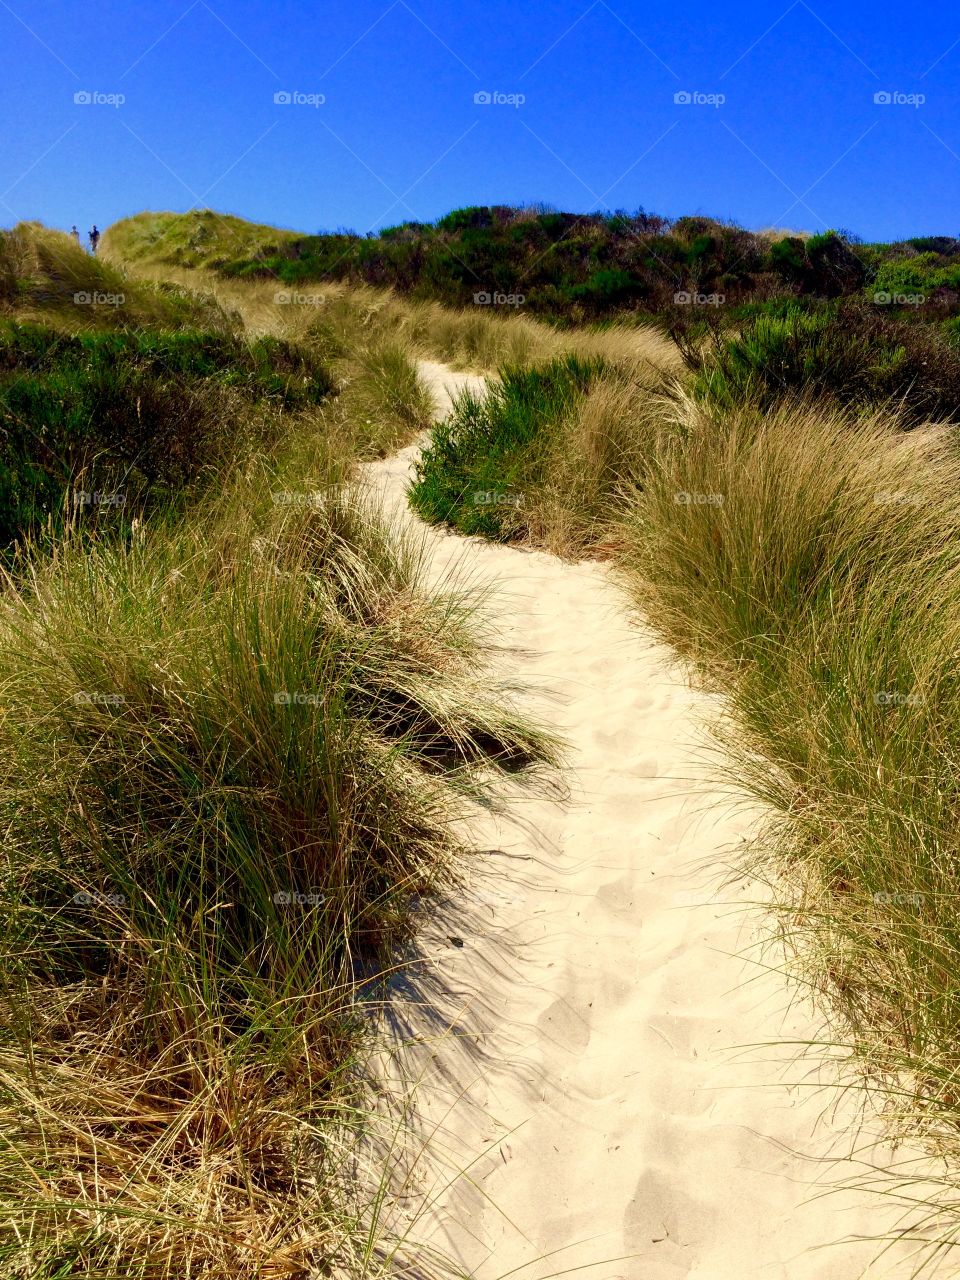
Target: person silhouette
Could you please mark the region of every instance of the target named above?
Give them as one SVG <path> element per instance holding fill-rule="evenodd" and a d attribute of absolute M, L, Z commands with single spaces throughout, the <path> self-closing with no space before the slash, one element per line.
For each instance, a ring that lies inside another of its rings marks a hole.
<path fill-rule="evenodd" d="M 78 247 L 80 246 L 80 234 L 75 224 L 71 229 L 70 235 L 75 241 Z"/>
<path fill-rule="evenodd" d="M 100 233 L 95 223 L 89 234 L 89 240 L 92 253 L 96 254 L 100 237 Z"/>

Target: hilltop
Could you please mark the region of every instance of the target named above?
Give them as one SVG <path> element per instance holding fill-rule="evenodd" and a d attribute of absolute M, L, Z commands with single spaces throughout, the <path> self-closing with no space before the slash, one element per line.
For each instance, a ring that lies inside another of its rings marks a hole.
<path fill-rule="evenodd" d="M 287 288 L 323 281 L 362 283 L 457 307 L 477 304 L 505 310 L 518 308 L 559 322 L 584 322 L 632 312 L 649 317 L 687 311 L 706 312 L 801 299 L 817 301 L 856 296 L 888 308 L 935 313 L 939 319 L 954 315 L 960 302 L 960 240 L 947 236 L 921 236 L 891 244 L 866 244 L 834 229 L 816 235 L 776 230 L 753 232 L 731 223 L 701 216 L 670 219 L 642 211 L 587 215 L 535 207 L 478 206 L 455 210 L 431 223 L 407 222 L 366 235 L 343 232 L 309 235 L 267 227 L 208 210 L 185 214 L 143 213 L 113 225 L 106 240 L 110 250 L 126 260 L 210 268 L 227 277 L 275 279 Z"/>

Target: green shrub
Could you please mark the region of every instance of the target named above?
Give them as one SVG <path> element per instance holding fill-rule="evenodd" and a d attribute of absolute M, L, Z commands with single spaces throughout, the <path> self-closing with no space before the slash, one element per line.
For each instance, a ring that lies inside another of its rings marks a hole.
<path fill-rule="evenodd" d="M 270 337 L 247 343 L 215 333 L 146 331 L 94 332 L 68 336 L 42 325 L 0 322 L 0 546 L 7 546 L 24 533 L 71 517 L 125 523 L 146 505 L 178 501 L 220 462 L 264 437 L 277 413 L 316 404 L 332 389 L 328 372 L 302 349 Z M 254 402 L 264 406 L 257 415 L 249 411 Z"/>
<path fill-rule="evenodd" d="M 852 305 L 823 307 L 811 312 L 795 308 L 784 314 L 760 314 L 738 334 L 728 338 L 706 357 L 696 381 L 696 392 L 728 408 L 747 401 L 767 408 L 784 396 L 826 397 L 861 408 L 899 401 L 906 421 L 953 418 L 960 410 L 960 354 L 930 327 L 890 317 L 878 309 Z"/>
<path fill-rule="evenodd" d="M 709 217 L 683 217 L 672 222 L 646 213 L 586 214 L 502 206 L 475 206 L 452 211 L 432 224 L 408 222 L 365 237 L 341 233 L 299 236 L 224 219 L 225 232 L 216 243 L 211 215 L 141 215 L 110 228 L 109 240 L 134 258 L 155 257 L 200 237 L 199 258 L 224 274 L 245 278 L 276 278 L 292 284 L 310 281 L 347 280 L 380 288 L 393 287 L 416 298 L 462 307 L 480 290 L 524 295 L 526 311 L 569 324 L 635 310 L 669 318 L 676 291 L 722 293 L 730 306 L 764 301 L 781 292 L 812 299 L 847 297 L 876 289 L 872 277 L 880 268 L 917 257 L 932 254 L 936 288 L 960 293 L 960 254 L 950 237 L 929 237 L 896 245 L 865 245 L 836 230 L 813 236 L 791 235 L 776 240 Z M 943 297 L 944 305 L 955 306 L 956 298 Z"/>

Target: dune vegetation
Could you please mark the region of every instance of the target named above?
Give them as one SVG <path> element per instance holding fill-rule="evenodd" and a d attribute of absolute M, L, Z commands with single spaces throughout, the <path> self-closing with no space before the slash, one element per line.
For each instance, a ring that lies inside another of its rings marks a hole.
<path fill-rule="evenodd" d="M 893 1133 L 919 1139 L 944 1158 L 944 1206 L 952 1214 L 960 1179 L 957 714 L 960 589 L 957 316 L 960 244 L 945 237 L 866 247 L 843 236 L 755 235 L 703 219 L 606 218 L 477 209 L 370 237 L 302 236 L 211 214 L 142 214 L 111 227 L 95 262 L 55 234 L 27 224 L 0 239 L 0 416 L 60 403 L 52 445 L 8 430 L 0 457 L 0 521 L 13 552 L 0 595 L 0 807 L 5 818 L 0 1103 L 5 1228 L 0 1249 L 12 1276 L 388 1275 L 395 1247 L 377 1231 L 378 1189 L 344 1174 L 365 1119 L 361 1064 L 379 979 L 401 960 L 421 902 L 457 877 L 465 855 L 454 834 L 465 795 L 488 794 L 507 775 L 534 780 L 560 753 L 551 736 L 525 723 L 489 666 L 489 642 L 469 598 L 427 589 L 415 547 L 385 526 L 351 486 L 357 464 L 410 444 L 435 415 L 416 363 L 428 358 L 491 375 L 487 395 L 465 393 L 424 442 L 409 500 L 420 517 L 458 532 L 611 562 L 625 600 L 723 702 L 716 767 L 770 815 L 743 866 L 768 886 L 790 973 L 813 995 Z M 545 256 L 528 308 L 472 304 L 454 253 L 496 289 L 517 291 L 537 251 Z M 77 521 L 67 497 L 80 485 L 132 486 L 128 520 Z M 698 309 L 674 298 L 688 290 L 729 294 L 730 304 Z M 126 295 L 108 310 L 70 300 L 85 290 Z M 930 306 L 875 298 L 929 290 Z"/>
<path fill-rule="evenodd" d="M 388 1274 L 396 1247 L 379 1220 L 386 1170 L 365 1167 L 359 1145 L 372 1123 L 363 1062 L 378 996 L 431 896 L 462 874 L 466 855 L 455 828 L 468 800 L 491 794 L 501 779 L 532 780 L 557 757 L 557 743 L 514 712 L 512 691 L 489 669 L 490 645 L 475 596 L 426 587 L 418 545 L 387 526 L 354 485 L 356 461 L 409 437 L 432 407 L 411 363 L 364 351 L 352 389 L 343 385 L 344 357 L 327 339 L 251 333 L 209 295 L 176 285 L 174 311 L 162 309 L 168 291 L 89 258 L 57 233 L 21 226 L 4 241 L 19 275 L 6 298 L 4 411 L 60 395 L 54 450 L 26 429 L 8 455 L 0 507 L 15 541 L 0 587 L 0 794 L 4 833 L 0 904 L 0 1255 L 5 1275 L 173 1278 Z M 129 464 L 170 493 L 118 523 L 75 521 L 56 501 L 89 479 L 106 446 L 129 482 Z M 70 289 L 106 283 L 158 309 L 98 325 L 73 317 Z M 42 492 L 65 518 L 37 532 L 23 514 Z M 205 421 L 219 445 L 171 470 L 178 445 L 205 448 Z M 215 328 L 196 328 L 200 315 L 219 317 Z"/>

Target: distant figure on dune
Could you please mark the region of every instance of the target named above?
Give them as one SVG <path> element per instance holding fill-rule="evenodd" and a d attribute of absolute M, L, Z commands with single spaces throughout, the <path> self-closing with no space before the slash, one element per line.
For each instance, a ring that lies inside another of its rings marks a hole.
<path fill-rule="evenodd" d="M 80 234 L 75 224 L 71 229 L 70 235 L 75 241 L 78 247 L 80 247 Z"/>
<path fill-rule="evenodd" d="M 96 254 L 100 236 L 97 226 L 94 224 L 89 234 L 89 240 L 92 253 Z"/>

